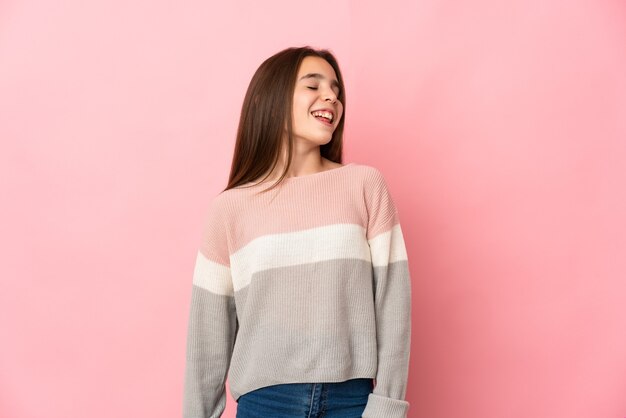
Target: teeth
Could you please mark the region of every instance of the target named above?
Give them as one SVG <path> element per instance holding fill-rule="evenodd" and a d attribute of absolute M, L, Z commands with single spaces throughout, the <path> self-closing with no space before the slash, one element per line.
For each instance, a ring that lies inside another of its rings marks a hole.
<path fill-rule="evenodd" d="M 332 122 L 333 118 L 333 117 L 332 113 L 328 112 L 318 111 L 311 112 L 313 113 L 311 114 L 315 116 L 320 116 L 325 118 Z"/>

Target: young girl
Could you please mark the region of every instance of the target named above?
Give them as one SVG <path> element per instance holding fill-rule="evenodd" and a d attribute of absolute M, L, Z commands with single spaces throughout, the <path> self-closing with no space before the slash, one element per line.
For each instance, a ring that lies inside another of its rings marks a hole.
<path fill-rule="evenodd" d="M 381 172 L 371 166 L 353 163 L 341 164 L 345 103 L 344 83 L 335 57 L 328 51 L 307 47 L 286 49 L 265 60 L 253 76 L 244 100 L 227 188 L 211 200 L 194 269 L 187 342 L 184 399 L 184 418 L 220 418 L 226 403 L 225 381 L 228 376 L 231 395 L 237 402 L 237 418 L 342 418 L 355 417 L 405 418 L 410 404 L 405 399 L 408 371 L 411 328 L 411 287 L 405 245 L 396 208 Z"/>

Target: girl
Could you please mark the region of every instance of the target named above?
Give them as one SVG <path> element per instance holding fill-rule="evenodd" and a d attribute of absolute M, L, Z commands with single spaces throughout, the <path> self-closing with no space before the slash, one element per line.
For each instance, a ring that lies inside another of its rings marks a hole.
<path fill-rule="evenodd" d="M 194 270 L 188 331 L 183 411 L 185 418 L 220 418 L 226 403 L 225 380 L 228 375 L 230 392 L 237 403 L 237 418 L 346 418 L 350 417 L 405 418 L 410 404 L 405 399 L 409 359 L 411 323 L 411 290 L 407 256 L 398 214 L 381 172 L 373 167 L 357 163 L 341 164 L 345 103 L 344 83 L 336 58 L 328 51 L 304 47 L 286 49 L 265 60 L 253 75 L 243 103 L 228 186 L 211 201 Z"/>

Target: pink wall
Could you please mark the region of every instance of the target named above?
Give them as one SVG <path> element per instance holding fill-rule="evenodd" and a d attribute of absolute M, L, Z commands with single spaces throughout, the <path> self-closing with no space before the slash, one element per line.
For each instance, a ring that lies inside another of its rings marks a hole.
<path fill-rule="evenodd" d="M 346 160 L 378 166 L 387 177 L 403 221 L 413 278 L 413 339 L 408 396 L 411 417 L 435 418 L 622 417 L 626 415 L 626 193 L 626 8 L 621 1 L 510 0 L 380 2 L 340 1 L 329 4 L 289 2 L 67 1 L 8 1 L 0 3 L 0 169 L 2 234 L 0 276 L 0 416 L 10 418 L 176 417 L 180 416 L 186 329 L 192 272 L 201 219 L 209 199 L 226 183 L 241 101 L 251 75 L 263 59 L 284 47 L 304 44 L 331 48 L 338 56 L 347 80 Z M 235 405 L 230 396 L 226 416 L 234 417 Z"/>

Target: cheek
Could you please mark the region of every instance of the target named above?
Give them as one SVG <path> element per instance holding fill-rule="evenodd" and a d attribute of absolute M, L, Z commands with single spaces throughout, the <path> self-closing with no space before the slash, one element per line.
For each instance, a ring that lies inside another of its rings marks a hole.
<path fill-rule="evenodd" d="M 304 98 L 298 98 L 300 99 L 295 99 L 293 103 L 293 112 L 297 115 L 302 116 L 303 114 L 308 112 L 309 106 L 309 102 Z"/>
<path fill-rule="evenodd" d="M 292 104 L 292 112 L 294 115 L 298 115 L 301 112 L 302 108 L 302 104 L 301 100 L 295 97 L 294 98 Z"/>

